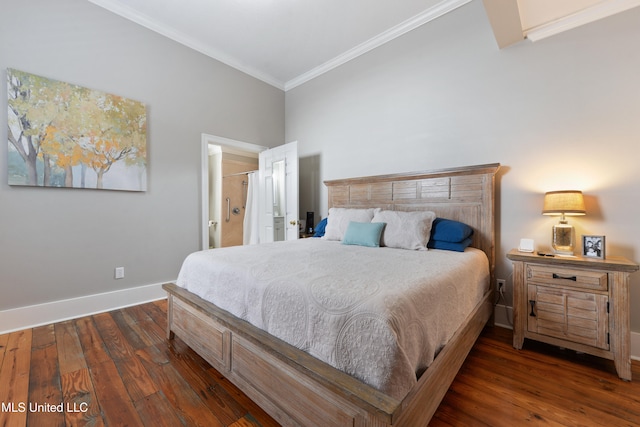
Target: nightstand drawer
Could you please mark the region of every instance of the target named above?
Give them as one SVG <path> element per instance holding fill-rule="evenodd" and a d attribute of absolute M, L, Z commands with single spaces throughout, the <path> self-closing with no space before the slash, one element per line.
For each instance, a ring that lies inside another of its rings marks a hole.
<path fill-rule="evenodd" d="M 560 267 L 537 265 L 528 264 L 526 268 L 527 280 L 530 283 L 535 283 L 549 286 L 568 287 L 572 287 L 593 290 L 599 290 L 604 291 L 608 290 L 608 276 L 606 272 L 594 270 L 585 270 Z"/>

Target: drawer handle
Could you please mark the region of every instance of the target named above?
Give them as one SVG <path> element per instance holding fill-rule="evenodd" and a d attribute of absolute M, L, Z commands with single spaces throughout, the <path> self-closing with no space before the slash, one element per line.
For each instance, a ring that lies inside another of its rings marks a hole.
<path fill-rule="evenodd" d="M 531 317 L 536 317 L 536 314 L 534 312 L 534 308 L 536 301 L 534 300 L 529 300 L 529 303 L 531 307 L 531 311 L 529 315 Z"/>
<path fill-rule="evenodd" d="M 565 276 L 554 273 L 553 273 L 552 277 L 554 278 L 552 279 L 562 279 L 574 281 L 574 282 L 577 281 L 577 276 Z"/>

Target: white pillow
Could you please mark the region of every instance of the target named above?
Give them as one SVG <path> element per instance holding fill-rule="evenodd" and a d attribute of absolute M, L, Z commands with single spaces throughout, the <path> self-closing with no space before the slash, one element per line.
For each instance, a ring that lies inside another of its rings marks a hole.
<path fill-rule="evenodd" d="M 375 214 L 381 210 L 377 208 L 359 209 L 347 208 L 330 208 L 327 220 L 327 224 L 325 230 L 325 234 L 323 238 L 327 240 L 343 240 L 345 233 L 350 222 L 361 222 L 370 223 Z"/>
<path fill-rule="evenodd" d="M 430 238 L 432 223 L 436 217 L 435 213 L 430 211 L 414 211 L 410 212 L 384 210 L 375 214 L 371 222 L 384 222 L 387 224 L 383 232 L 381 240 L 381 246 L 396 248 L 415 250 L 427 250 L 427 244 Z"/>

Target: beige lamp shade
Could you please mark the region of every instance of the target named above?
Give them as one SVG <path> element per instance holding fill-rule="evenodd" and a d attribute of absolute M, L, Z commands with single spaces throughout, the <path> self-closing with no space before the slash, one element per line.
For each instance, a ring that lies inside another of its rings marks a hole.
<path fill-rule="evenodd" d="M 583 195 L 581 191 L 571 190 L 564 191 L 554 191 L 545 193 L 543 211 L 543 215 L 561 215 L 560 223 L 553 226 L 552 231 L 552 246 L 556 255 L 573 256 L 575 240 L 574 227 L 567 223 L 565 215 L 585 215 L 586 213 Z"/>
<path fill-rule="evenodd" d="M 543 211 L 541 212 L 545 215 L 585 215 L 586 213 L 583 195 L 581 191 L 571 190 L 566 190 L 564 191 L 554 191 L 545 193 Z"/>

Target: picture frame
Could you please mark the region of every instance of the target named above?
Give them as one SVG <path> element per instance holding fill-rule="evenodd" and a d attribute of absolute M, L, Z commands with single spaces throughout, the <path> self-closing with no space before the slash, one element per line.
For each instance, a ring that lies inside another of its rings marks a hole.
<path fill-rule="evenodd" d="M 145 104 L 125 97 L 60 81 L 14 69 L 7 68 L 8 101 L 7 118 L 8 143 L 7 148 L 7 180 L 9 185 L 15 186 L 131 191 L 147 191 L 147 117 Z"/>
<path fill-rule="evenodd" d="M 605 235 L 582 235 L 582 256 L 590 258 L 605 259 Z"/>

